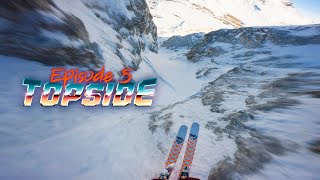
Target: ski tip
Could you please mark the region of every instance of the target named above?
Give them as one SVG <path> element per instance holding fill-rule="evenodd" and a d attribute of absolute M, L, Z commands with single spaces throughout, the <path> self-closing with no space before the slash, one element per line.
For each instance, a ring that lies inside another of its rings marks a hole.
<path fill-rule="evenodd" d="M 186 132 L 188 129 L 189 128 L 185 125 L 181 125 L 179 129 L 179 132 Z"/>
<path fill-rule="evenodd" d="M 192 123 L 191 127 L 198 127 L 198 129 L 200 125 L 198 124 L 200 123 L 195 122 L 193 123 Z"/>
<path fill-rule="evenodd" d="M 181 129 L 187 129 L 189 128 L 185 125 L 181 125 L 180 128 Z"/>
<path fill-rule="evenodd" d="M 195 123 L 197 122 L 193 123 L 190 130 L 190 134 L 198 135 L 199 131 L 199 127 L 200 127 L 199 123 Z"/>
<path fill-rule="evenodd" d="M 186 135 L 188 128 L 186 125 L 181 125 L 177 134 L 177 136 L 184 138 Z"/>

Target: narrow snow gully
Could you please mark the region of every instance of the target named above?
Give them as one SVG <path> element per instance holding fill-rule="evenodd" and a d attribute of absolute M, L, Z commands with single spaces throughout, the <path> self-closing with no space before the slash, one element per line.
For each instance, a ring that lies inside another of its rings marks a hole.
<path fill-rule="evenodd" d="M 178 63 L 187 64 L 190 75 L 201 86 L 199 90 L 181 99 L 150 113 L 148 126 L 164 160 L 171 143 L 167 141 L 182 123 L 189 125 L 194 121 L 199 122 L 202 128 L 196 155 L 191 172 L 193 176 L 211 180 L 220 179 L 279 179 L 287 177 L 291 179 L 300 179 L 304 176 L 314 180 L 318 175 L 316 171 L 320 166 L 319 161 L 319 121 L 316 117 L 320 114 L 314 110 L 320 108 L 318 101 L 320 88 L 319 59 L 317 52 L 320 48 L 319 33 L 319 25 L 309 26 L 258 28 L 245 28 L 234 30 L 221 30 L 209 33 L 204 36 L 199 34 L 193 34 L 185 36 L 174 36 L 162 42 L 159 53 L 160 62 L 167 65 L 166 61 Z M 177 170 L 173 174 L 172 179 L 177 178 Z M 171 78 L 179 76 L 179 72 L 177 71 Z M 171 54 L 168 59 L 162 54 Z M 167 68 L 161 73 L 165 73 L 170 66 L 164 66 Z M 297 171 L 302 172 L 301 176 L 296 175 Z M 187 86 L 192 86 L 191 80 Z M 177 167 L 182 163 L 178 161 Z"/>

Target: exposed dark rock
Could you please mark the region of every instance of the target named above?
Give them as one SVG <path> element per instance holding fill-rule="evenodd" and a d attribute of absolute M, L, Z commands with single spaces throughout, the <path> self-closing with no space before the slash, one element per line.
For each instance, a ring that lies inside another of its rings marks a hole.
<path fill-rule="evenodd" d="M 202 104 L 205 106 L 211 106 L 211 111 L 214 112 L 219 113 L 223 113 L 226 111 L 220 107 L 222 102 L 224 101 L 224 95 L 230 93 L 239 91 L 239 88 L 248 87 L 249 87 L 253 85 L 254 81 L 252 81 L 252 76 L 257 74 L 256 73 L 256 72 L 251 69 L 250 67 L 241 65 L 236 67 L 232 69 L 226 73 L 221 75 L 216 79 L 208 84 L 208 85 L 201 89 L 201 94 Z M 225 87 L 223 89 L 219 88 L 221 87 Z"/>
<path fill-rule="evenodd" d="M 160 142 L 157 144 L 157 148 L 161 151 L 162 154 L 166 154 L 165 148 L 163 146 L 162 142 Z"/>
<path fill-rule="evenodd" d="M 205 124 L 205 128 L 211 130 L 217 135 L 218 139 L 221 139 L 223 136 L 224 131 L 223 130 L 221 127 L 217 126 L 218 123 L 214 121 L 208 121 L 206 125 Z"/>
<path fill-rule="evenodd" d="M 316 44 L 320 44 L 320 35 L 308 36 L 299 36 L 291 35 L 288 30 L 284 30 L 273 28 L 263 28 L 248 27 L 244 28 L 236 29 L 220 30 L 211 32 L 205 35 L 204 40 L 199 43 L 207 43 L 205 44 L 216 42 L 221 42 L 233 44 L 240 44 L 247 48 L 257 48 L 262 47 L 263 44 L 269 41 L 277 45 L 297 45 Z"/>
<path fill-rule="evenodd" d="M 186 48 L 190 48 L 200 41 L 203 38 L 204 34 L 205 33 L 195 33 L 193 34 L 192 34 L 184 36 L 173 36 L 168 39 L 161 44 L 162 47 L 166 47 L 165 48 L 174 50 L 175 49 Z"/>
<path fill-rule="evenodd" d="M 303 63 L 296 63 L 287 61 L 287 60 L 294 59 L 298 58 L 298 57 L 290 55 L 285 55 L 287 56 L 280 56 L 282 57 L 275 56 L 271 56 L 257 60 L 252 62 L 255 65 L 260 66 L 264 66 L 279 68 L 285 68 L 296 67 L 302 64 Z"/>
<path fill-rule="evenodd" d="M 314 141 L 310 143 L 309 144 L 309 149 L 315 153 L 320 154 L 320 140 L 315 140 L 317 141 Z"/>
<path fill-rule="evenodd" d="M 287 107 L 296 105 L 300 104 L 300 102 L 296 100 L 287 98 L 278 98 L 278 99 L 270 101 L 266 102 L 268 103 L 260 104 L 256 105 L 252 107 L 252 109 L 257 110 L 264 111 L 268 111 L 272 110 L 276 108 L 287 108 Z"/>
<path fill-rule="evenodd" d="M 173 124 L 173 122 L 169 120 L 168 121 L 164 121 L 166 122 L 161 125 L 161 127 L 166 131 L 164 132 L 169 133 L 171 128 Z"/>
<path fill-rule="evenodd" d="M 311 73 L 300 73 L 290 74 L 286 77 L 276 80 L 268 84 L 261 86 L 264 91 L 259 94 L 258 97 L 264 99 L 270 99 L 266 103 L 253 105 L 251 109 L 258 110 L 267 111 L 271 110 L 275 108 L 284 108 L 295 105 L 300 104 L 300 102 L 290 97 L 294 95 L 307 94 L 313 95 L 311 96 L 315 97 L 319 97 L 318 94 L 319 94 L 317 90 L 306 90 L 305 87 L 310 86 L 310 87 L 315 86 L 319 86 L 320 84 L 319 78 L 319 74 Z"/>
<path fill-rule="evenodd" d="M 249 27 L 237 29 L 224 29 L 211 32 L 205 35 L 203 39 L 193 47 L 190 50 L 186 55 L 189 61 L 193 62 L 197 62 L 202 57 L 218 56 L 225 53 L 224 49 L 218 45 L 213 45 L 216 43 L 225 43 L 229 44 L 234 47 L 238 45 L 245 47 L 243 48 L 254 49 L 264 47 L 265 43 L 269 42 L 278 45 L 299 45 L 316 44 L 320 44 L 320 35 L 300 36 L 293 35 L 287 30 L 276 28 L 269 27 L 265 28 Z M 316 28 L 320 29 L 320 26 L 316 26 Z"/>
<path fill-rule="evenodd" d="M 220 120 L 228 122 L 228 125 L 223 128 L 223 131 L 228 134 L 229 134 L 229 137 L 237 137 L 239 132 L 244 132 L 248 130 L 250 131 L 254 131 L 255 130 L 245 125 L 244 122 L 246 122 L 246 121 L 254 118 L 253 114 L 244 111 L 240 111 L 235 113 L 234 113 L 219 119 Z"/>
<path fill-rule="evenodd" d="M 1 6 L 0 17 L 3 22 L 0 31 L 0 38 L 2 42 L 0 46 L 0 54 L 19 57 L 37 61 L 50 65 L 63 65 L 67 64 L 72 65 L 79 65 L 87 67 L 96 67 L 102 64 L 101 54 L 100 53 L 96 43 L 93 43 L 89 41 L 88 33 L 84 26 L 83 22 L 78 18 L 71 14 L 67 14 L 57 7 L 52 0 L 41 1 L 31 0 L 29 1 L 19 0 L 13 1 L 2 1 Z M 64 36 L 71 41 L 80 43 L 79 47 L 67 46 L 53 38 L 48 37 L 42 32 L 55 33 Z M 54 14 L 58 12 L 64 16 L 58 22 L 54 17 L 44 16 L 40 11 Z"/>
<path fill-rule="evenodd" d="M 260 169 L 261 169 L 264 163 L 269 162 L 272 158 L 271 154 L 279 155 L 283 154 L 286 148 L 282 146 L 281 142 L 277 139 L 259 134 L 259 133 L 254 132 L 249 134 L 253 137 L 249 138 L 243 139 L 240 138 L 236 141 L 238 145 L 238 150 L 235 155 L 235 164 L 237 172 L 241 174 L 247 174 L 255 172 Z"/>
<path fill-rule="evenodd" d="M 106 23 L 110 24 L 115 30 L 119 32 L 119 37 L 126 40 L 132 47 L 132 54 L 134 58 L 130 59 L 126 59 L 124 55 L 123 56 L 119 50 L 117 54 L 124 64 L 127 61 L 132 61 L 131 67 L 136 70 L 142 60 L 140 54 L 147 48 L 154 52 L 158 52 L 157 37 L 157 29 L 155 25 L 152 20 L 152 17 L 149 11 L 149 9 L 145 0 L 130 0 L 127 9 L 135 14 L 134 18 L 128 19 L 123 15 L 117 12 L 113 12 L 108 4 L 104 4 L 97 0 L 85 2 L 85 5 L 97 14 L 101 11 L 108 14 L 108 18 L 100 15 L 99 18 Z M 144 39 L 148 39 L 145 37 L 150 34 L 152 38 L 149 40 L 148 44 L 145 44 Z M 136 38 L 136 36 L 140 38 Z"/>
<path fill-rule="evenodd" d="M 312 90 L 314 91 L 307 91 L 306 94 L 308 94 L 315 98 L 320 98 L 320 91 Z"/>
<path fill-rule="evenodd" d="M 236 176 L 236 168 L 232 161 L 231 162 L 230 158 L 228 158 L 224 160 L 219 162 L 216 166 L 216 168 L 212 169 L 209 175 L 208 180 L 233 180 L 237 179 Z"/>
<path fill-rule="evenodd" d="M 214 72 L 215 68 L 216 69 L 218 68 L 208 67 L 210 68 L 206 67 L 202 69 L 197 72 L 196 73 L 197 77 L 195 78 L 199 79 L 207 76 Z"/>
<path fill-rule="evenodd" d="M 306 92 L 306 90 L 301 88 L 308 84 L 309 86 L 320 85 L 320 76 L 319 74 L 311 73 L 305 72 L 307 73 L 300 73 L 290 74 L 286 77 L 278 79 L 270 83 L 263 85 L 262 88 L 264 91 L 258 95 L 261 98 L 269 98 L 278 97 L 282 94 L 280 93 L 289 92 L 295 94 L 296 94 L 300 92 Z"/>
<path fill-rule="evenodd" d="M 244 111 L 240 111 L 235 113 L 229 115 L 229 116 L 223 118 L 220 120 L 227 121 L 237 121 L 244 122 L 248 120 L 252 120 L 254 117 L 254 115 L 248 112 Z"/>
<path fill-rule="evenodd" d="M 158 127 L 158 125 L 152 124 L 149 125 L 149 131 L 150 129 L 151 133 L 154 133 Z"/>
<path fill-rule="evenodd" d="M 196 49 L 192 48 L 186 55 L 189 61 L 194 62 L 196 62 L 200 60 L 200 57 L 216 57 L 220 55 L 225 54 L 226 52 L 222 47 L 218 46 L 216 47 L 207 46 L 200 48 Z"/>
<path fill-rule="evenodd" d="M 235 159 L 226 158 L 225 160 L 221 161 L 217 164 L 215 168 L 213 168 L 209 175 L 208 180 L 221 180 L 228 179 L 232 180 L 237 179 L 241 179 L 239 175 L 244 175 L 257 172 L 258 170 L 262 169 L 264 164 L 272 159 L 272 155 L 283 155 L 288 149 L 292 148 L 283 146 L 280 141 L 272 137 L 267 136 L 260 134 L 256 132 L 252 132 L 249 134 L 253 137 L 247 138 L 237 138 L 236 141 L 238 148 L 237 152 L 234 155 Z"/>
<path fill-rule="evenodd" d="M 172 120 L 171 122 L 172 117 L 172 113 L 165 114 L 161 116 L 160 115 L 162 114 L 158 113 L 153 113 L 150 117 L 151 121 L 152 120 L 149 124 L 149 129 L 153 134 L 158 127 L 162 128 L 167 134 L 169 132 L 173 124 Z M 156 125 L 155 123 L 159 121 L 163 122 L 162 123 L 161 125 Z"/>
<path fill-rule="evenodd" d="M 242 54 L 237 54 L 232 57 L 234 58 L 243 60 L 247 60 L 256 56 L 257 55 L 270 55 L 271 53 L 271 51 L 263 51 L 255 50 L 257 51 L 251 50 L 248 51 Z"/>
<path fill-rule="evenodd" d="M 206 106 L 210 105 L 211 107 L 210 111 L 220 113 L 220 108 L 221 103 L 223 100 L 223 96 L 224 92 L 220 91 L 213 91 L 214 87 L 210 86 L 208 86 L 204 88 L 202 95 L 202 103 L 205 107 Z"/>
<path fill-rule="evenodd" d="M 246 100 L 246 104 L 249 105 L 256 104 L 255 97 L 253 95 L 249 95 L 247 99 Z"/>

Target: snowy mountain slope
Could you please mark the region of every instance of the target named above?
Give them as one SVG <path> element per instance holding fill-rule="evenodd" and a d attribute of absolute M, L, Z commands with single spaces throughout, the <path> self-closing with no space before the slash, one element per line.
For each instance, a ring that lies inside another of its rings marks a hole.
<path fill-rule="evenodd" d="M 313 22 L 301 16 L 291 2 L 286 0 L 216 0 L 176 0 L 172 1 L 166 0 L 147 0 L 148 3 L 155 22 L 158 28 L 158 33 L 162 36 L 169 36 L 178 34 L 183 35 L 199 32 L 208 32 L 219 29 L 226 28 L 232 28 L 256 26 L 268 26 L 272 25 L 276 26 L 287 25 L 312 24 Z"/>
<path fill-rule="evenodd" d="M 105 179 L 120 180 L 126 179 L 147 180 L 157 177 L 162 168 L 177 130 L 181 124 L 191 125 L 195 121 L 199 122 L 201 127 L 197 149 L 191 174 L 204 180 L 228 179 L 315 179 L 319 177 L 320 158 L 316 150 L 319 146 L 319 101 L 320 77 L 319 70 L 320 30 L 319 25 L 229 29 L 212 32 L 172 37 L 162 43 L 158 54 L 154 53 L 157 49 L 156 38 L 156 28 L 152 22 L 144 1 L 123 0 L 119 1 L 103 0 L 86 0 L 76 1 L 55 0 L 51 1 L 3 1 L 0 31 L 1 39 L 6 41 L 0 45 L 0 82 L 6 85 L 0 87 L 0 179 L 69 180 Z M 78 101 L 67 107 L 44 108 L 39 103 L 39 95 L 41 91 L 37 91 L 32 107 L 22 107 L 25 89 L 21 84 L 24 77 L 30 77 L 44 81 L 48 80 L 51 67 L 42 64 L 50 65 L 74 65 L 92 68 L 104 64 L 107 69 L 118 70 L 125 66 L 131 66 L 139 69 L 133 73 L 135 81 L 151 77 L 158 77 L 153 107 L 147 108 L 138 108 L 133 105 L 124 108 L 106 107 L 84 108 Z M 163 15 L 163 19 L 154 15 L 163 34 L 181 34 L 196 31 L 208 31 L 213 28 L 233 28 L 257 23 L 278 25 L 284 22 L 291 24 L 305 23 L 304 18 L 300 19 L 289 1 L 199 1 L 155 1 L 152 11 L 156 10 Z M 277 18 L 271 13 L 273 8 L 276 13 L 290 15 Z M 179 171 L 175 170 L 171 179 L 176 179 Z M 260 11 L 262 20 L 254 19 Z M 181 165 L 181 158 L 176 166 Z"/>
<path fill-rule="evenodd" d="M 320 88 L 319 77 L 320 58 L 317 52 L 320 48 L 319 25 L 314 26 L 279 27 L 257 28 L 245 28 L 229 30 L 220 30 L 208 33 L 185 54 L 189 61 L 199 65 L 195 75 L 200 80 L 204 82 L 202 87 L 196 96 L 179 102 L 155 112 L 150 118 L 150 127 L 156 133 L 161 134 L 165 127 L 171 124 L 175 125 L 177 120 L 190 123 L 189 119 L 197 119 L 203 127 L 202 132 L 206 135 L 210 135 L 209 139 L 202 139 L 204 145 L 200 144 L 198 157 L 194 163 L 192 174 L 202 178 L 211 180 L 222 179 L 314 179 L 319 175 L 316 169 L 320 167 L 319 156 L 310 151 L 309 143 L 316 141 L 320 138 L 317 132 L 313 127 L 319 128 L 319 121 L 314 119 L 319 115 L 314 110 L 320 107 L 319 100 L 308 97 L 311 93 L 316 98 Z M 190 36 L 180 36 L 169 38 L 170 43 L 164 42 L 167 48 L 180 52 L 184 49 L 176 48 L 178 44 L 174 39 L 186 38 L 186 42 L 194 37 Z M 222 160 L 214 154 L 228 151 L 230 147 L 236 146 L 236 151 L 228 155 L 224 154 L 224 159 Z M 207 152 L 207 144 L 215 146 L 209 148 L 215 153 Z M 233 139 L 234 143 L 225 141 L 229 138 Z M 263 170 L 264 165 L 268 167 L 267 171 Z M 297 176 L 296 172 L 304 172 Z M 209 177 L 201 176 L 208 173 Z M 292 107 L 301 103 L 298 107 Z M 297 149 L 293 153 L 292 149 Z"/>
<path fill-rule="evenodd" d="M 127 66 L 137 69 L 139 64 L 142 60 L 141 53 L 147 49 L 157 52 L 157 32 L 147 5 L 144 0 L 134 0 L 136 1 L 123 0 L 115 2 L 111 0 L 77 0 L 73 1 L 57 0 L 47 0 L 43 1 L 31 0 L 29 1 L 17 0 L 15 1 L 5 1 L 1 2 L 0 21 L 0 37 L 3 42 L 0 46 L 0 54 L 38 61 L 50 65 L 74 65 L 94 68 L 104 65 L 110 70 L 117 71 Z"/>
<path fill-rule="evenodd" d="M 202 179 L 300 179 L 304 177 L 316 179 L 319 175 L 320 160 L 318 155 L 309 150 L 309 142 L 318 140 L 319 119 L 313 118 L 319 116 L 319 100 L 310 98 L 317 97 L 320 87 L 319 64 L 319 26 L 299 27 L 267 28 L 271 33 L 264 33 L 268 40 L 277 35 L 287 34 L 303 41 L 297 44 L 283 38 L 278 40 L 283 43 L 268 41 L 256 41 L 257 39 L 246 39 L 245 33 L 241 36 L 244 30 L 224 30 L 238 35 L 243 41 L 232 41 L 227 35 L 223 42 L 207 41 L 222 31 L 197 36 L 201 41 L 183 40 L 184 44 L 181 48 L 177 47 L 179 43 L 171 39 L 166 48 L 160 48 L 159 54 L 148 52 L 140 65 L 140 69 L 134 73 L 134 78 L 155 77 L 160 76 L 154 99 L 155 105 L 150 108 L 137 108 L 133 106 L 122 108 L 103 107 L 85 108 L 78 103 L 73 103 L 67 108 L 58 107 L 48 108 L 43 107 L 35 100 L 33 106 L 28 108 L 22 106 L 25 89 L 21 84 L 23 77 L 30 77 L 46 80 L 51 68 L 40 63 L 28 61 L 12 57 L 1 56 L 0 78 L 6 86 L 0 86 L 0 167 L 0 179 L 42 179 L 95 180 L 106 179 L 121 180 L 125 179 L 146 180 L 156 177 L 161 170 L 176 132 L 181 124 L 191 125 L 196 120 L 201 126 L 197 148 L 191 174 Z M 188 60 L 186 54 L 191 48 L 198 56 L 197 62 Z M 218 46 L 227 52 L 220 54 L 213 54 L 209 47 L 213 48 Z M 246 33 L 260 34 L 261 29 L 248 28 Z M 248 42 L 255 41 L 258 45 L 253 47 L 245 46 Z M 178 177 L 175 170 L 172 179 Z M 34 99 L 39 99 L 39 91 Z M 291 115 L 294 111 L 299 115 Z"/>

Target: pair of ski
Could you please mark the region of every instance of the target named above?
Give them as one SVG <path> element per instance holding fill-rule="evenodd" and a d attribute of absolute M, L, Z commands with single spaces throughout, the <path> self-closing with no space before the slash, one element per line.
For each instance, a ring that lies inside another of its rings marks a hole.
<path fill-rule="evenodd" d="M 199 124 L 197 123 L 193 123 L 191 127 L 188 140 L 185 154 L 183 160 L 181 168 L 179 172 L 179 180 L 199 180 L 201 179 L 193 178 L 189 177 L 189 174 L 191 167 L 196 148 L 199 131 Z M 187 132 L 187 126 L 183 125 L 179 128 L 177 135 L 167 159 L 164 170 L 160 175 L 158 179 L 152 179 L 155 180 L 160 180 L 164 179 L 168 180 L 169 179 L 171 174 L 178 159 L 181 150 L 183 146 L 184 142 Z"/>

